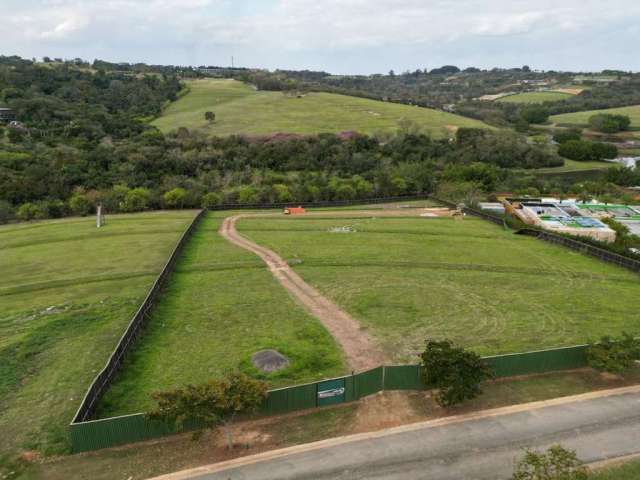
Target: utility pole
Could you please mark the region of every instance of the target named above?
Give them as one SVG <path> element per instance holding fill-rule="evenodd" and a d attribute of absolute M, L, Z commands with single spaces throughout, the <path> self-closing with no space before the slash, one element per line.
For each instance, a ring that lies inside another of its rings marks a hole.
<path fill-rule="evenodd" d="M 233 70 L 234 67 L 234 56 L 231 56 L 231 64 Z"/>

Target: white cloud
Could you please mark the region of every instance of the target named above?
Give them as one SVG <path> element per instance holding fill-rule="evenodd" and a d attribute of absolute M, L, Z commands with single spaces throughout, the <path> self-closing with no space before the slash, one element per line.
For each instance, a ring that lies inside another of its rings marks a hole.
<path fill-rule="evenodd" d="M 619 23 L 640 22 L 640 3 L 636 0 L 610 0 L 604 6 L 601 0 L 467 0 L 50 0 L 3 0 L 3 20 L 0 25 L 4 53 L 42 56 L 54 50 L 57 55 L 93 57 L 106 54 L 110 59 L 147 60 L 181 63 L 207 60 L 224 52 L 225 59 L 234 51 L 258 64 L 267 57 L 272 65 L 291 66 L 290 58 L 308 58 L 306 65 L 314 65 L 317 57 L 329 58 L 366 51 L 373 70 L 379 59 L 370 52 L 380 51 L 387 58 L 420 50 L 430 57 L 437 57 L 449 49 L 471 51 L 497 37 L 517 36 L 519 40 L 534 38 L 538 40 L 557 39 L 560 43 L 608 28 L 615 29 Z M 517 42 L 499 38 L 514 58 L 532 56 L 531 46 L 518 50 Z M 590 61 L 589 51 L 584 51 L 585 62 Z M 550 57 L 556 52 L 547 46 Z M 632 49 L 631 44 L 617 47 Z"/>

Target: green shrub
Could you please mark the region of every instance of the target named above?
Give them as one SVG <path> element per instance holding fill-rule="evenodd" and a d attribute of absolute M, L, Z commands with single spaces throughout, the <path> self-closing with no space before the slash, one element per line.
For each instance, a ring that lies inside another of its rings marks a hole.
<path fill-rule="evenodd" d="M 587 350 L 587 357 L 589 365 L 596 370 L 601 371 L 619 374 L 630 368 L 634 365 L 634 361 L 640 358 L 640 340 L 635 339 L 633 336 L 624 332 L 621 338 L 615 339 L 608 336 L 602 337 L 599 342 L 589 346 Z"/>
<path fill-rule="evenodd" d="M 512 476 L 512 480 L 586 480 L 588 477 L 588 471 L 577 457 L 575 451 L 568 450 L 559 445 L 552 445 L 545 453 L 541 453 L 526 449 L 524 457 L 516 465 L 515 470 Z"/>
<path fill-rule="evenodd" d="M 201 204 L 202 208 L 211 208 L 216 206 L 222 203 L 222 197 L 219 193 L 211 192 L 203 195 Z"/>
<path fill-rule="evenodd" d="M 442 406 L 451 406 L 476 397 L 481 393 L 480 385 L 482 381 L 492 377 L 492 373 L 478 354 L 456 346 L 449 340 L 438 341 L 432 340 L 427 340 L 425 350 L 421 355 L 423 370 L 423 379 L 426 385 L 435 387 L 439 390 L 435 398 L 438 404 Z"/>
<path fill-rule="evenodd" d="M 589 118 L 589 124 L 594 129 L 604 133 L 615 133 L 627 130 L 631 123 L 629 116 L 602 113 L 594 115 Z"/>
<path fill-rule="evenodd" d="M 15 212 L 13 206 L 9 203 L 0 199 L 0 224 L 7 223 L 15 218 Z"/>

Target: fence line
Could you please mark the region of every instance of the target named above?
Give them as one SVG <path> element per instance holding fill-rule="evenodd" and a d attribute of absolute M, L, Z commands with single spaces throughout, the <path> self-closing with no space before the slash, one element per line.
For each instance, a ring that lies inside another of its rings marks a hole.
<path fill-rule="evenodd" d="M 380 367 L 350 375 L 306 384 L 270 390 L 266 400 L 259 411 L 263 415 L 276 415 L 342 403 L 351 402 L 382 391 L 397 390 L 424 390 L 429 387 L 424 384 L 421 365 L 395 365 Z M 73 452 L 88 451 L 150 439 L 177 433 L 175 426 L 156 420 L 152 420 L 142 413 L 70 424 L 70 429 Z M 492 370 L 497 378 L 587 367 L 586 345 L 576 346 L 487 357 L 483 359 Z M 203 428 L 203 424 L 192 422 L 185 425 L 184 430 Z"/>
<path fill-rule="evenodd" d="M 337 207 L 344 206 L 356 205 L 377 204 L 400 201 L 406 201 L 427 199 L 431 196 L 426 193 L 417 193 L 417 194 L 383 197 L 376 197 L 360 199 L 305 202 L 296 202 L 258 203 L 244 204 L 246 203 L 229 203 L 208 207 L 208 210 L 214 211 L 225 210 L 252 209 L 268 209 L 285 208 L 295 206 L 299 206 L 307 208 Z"/>
<path fill-rule="evenodd" d="M 206 211 L 202 209 L 194 218 L 182 235 L 161 272 L 155 281 L 142 304 L 132 318 L 105 366 L 98 374 L 89 387 L 72 421 L 72 425 L 87 420 L 93 415 L 98 401 L 119 370 L 126 355 L 139 335 L 147 317 L 167 279 L 173 271 L 175 264 L 187 241 L 203 217 Z"/>
<path fill-rule="evenodd" d="M 640 274 L 640 261 L 600 248 L 577 239 L 565 237 L 552 232 L 530 228 L 524 228 L 517 231 L 517 233 L 527 235 L 551 243 L 563 246 L 587 255 L 597 258 L 602 261 L 616 265 Z M 475 209 L 470 207 L 464 207 L 464 212 L 491 222 L 498 225 L 505 225 L 505 219 Z M 457 208 L 454 203 L 431 196 L 434 201 L 438 202 L 450 207 Z"/>

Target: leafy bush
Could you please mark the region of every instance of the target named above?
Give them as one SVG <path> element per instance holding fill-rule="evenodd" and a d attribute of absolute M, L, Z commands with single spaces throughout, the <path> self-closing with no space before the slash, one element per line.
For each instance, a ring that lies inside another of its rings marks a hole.
<path fill-rule="evenodd" d="M 211 192 L 206 194 L 202 198 L 202 208 L 211 208 L 216 206 L 222 203 L 222 197 L 219 193 Z"/>
<path fill-rule="evenodd" d="M 481 393 L 480 383 L 493 376 L 490 369 L 476 353 L 455 346 L 451 341 L 445 340 L 441 341 L 427 340 L 425 350 L 421 355 L 423 370 L 423 379 L 426 385 L 435 387 L 439 390 L 436 396 L 437 403 L 442 406 L 450 406 L 458 404 L 465 400 L 474 398 Z"/>
<path fill-rule="evenodd" d="M 594 115 L 589 118 L 589 124 L 594 129 L 604 133 L 615 133 L 627 130 L 631 123 L 629 116 L 602 113 Z"/>
<path fill-rule="evenodd" d="M 548 120 L 549 114 L 549 110 L 545 106 L 533 104 L 523 107 L 520 113 L 521 118 L 529 123 L 538 124 L 544 123 Z"/>
<path fill-rule="evenodd" d="M 559 445 L 553 445 L 544 453 L 542 453 L 530 450 L 526 450 L 524 457 L 517 464 L 514 472 L 512 476 L 512 480 L 586 480 L 588 477 L 588 471 L 577 457 L 575 451 L 568 450 Z"/>
<path fill-rule="evenodd" d="M 634 365 L 634 361 L 640 358 L 640 341 L 636 339 L 628 333 L 624 333 L 621 338 L 615 339 L 608 336 L 603 336 L 599 342 L 589 346 L 587 350 L 587 357 L 589 365 L 596 370 L 601 371 L 619 374 L 630 368 Z"/>
<path fill-rule="evenodd" d="M 558 153 L 563 157 L 579 161 L 594 161 L 615 158 L 618 153 L 617 147 L 614 145 L 598 142 L 592 142 L 584 140 L 569 140 L 559 145 Z"/>
<path fill-rule="evenodd" d="M 570 129 L 568 130 L 558 130 L 554 132 L 553 139 L 556 142 L 560 144 L 573 140 L 581 140 L 582 134 L 580 130 L 574 129 Z"/>
<path fill-rule="evenodd" d="M 173 189 L 166 192 L 163 196 L 164 201 L 166 205 L 172 208 L 182 208 L 187 194 L 186 189 L 178 187 Z"/>
<path fill-rule="evenodd" d="M 267 388 L 264 382 L 252 379 L 241 373 L 233 373 L 220 380 L 212 380 L 206 383 L 198 385 L 189 385 L 185 387 L 167 391 L 154 393 L 153 397 L 158 405 L 148 414 L 149 418 L 172 422 L 180 429 L 188 419 L 200 422 L 212 428 L 223 425 L 227 434 L 228 447 L 232 449 L 231 424 L 237 415 L 254 412 L 263 402 L 267 395 Z"/>

